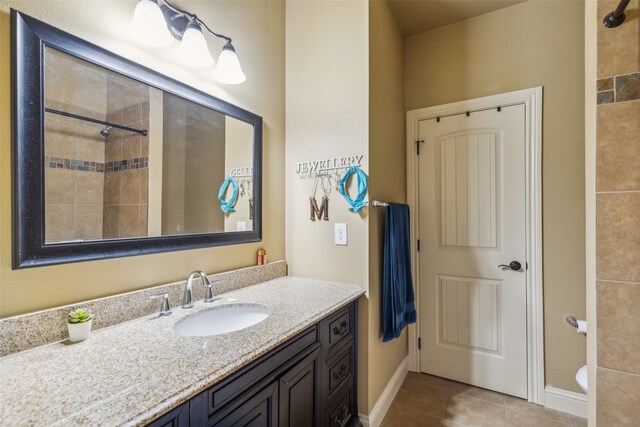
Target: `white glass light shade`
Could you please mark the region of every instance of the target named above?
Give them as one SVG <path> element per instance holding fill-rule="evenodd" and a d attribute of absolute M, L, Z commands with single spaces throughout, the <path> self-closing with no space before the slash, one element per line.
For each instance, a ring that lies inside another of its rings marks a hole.
<path fill-rule="evenodd" d="M 186 65 L 197 68 L 206 68 L 212 66 L 214 62 L 214 60 L 209 51 L 205 37 L 200 27 L 197 23 L 190 23 L 183 35 L 179 50 L 179 59 Z"/>
<path fill-rule="evenodd" d="M 157 47 L 165 47 L 171 45 L 175 39 L 171 34 L 168 29 L 162 12 L 156 1 L 152 0 L 140 0 L 137 4 L 134 13 L 133 18 L 130 24 L 129 29 L 130 34 L 138 41 L 147 45 Z"/>
<path fill-rule="evenodd" d="M 231 84 L 238 84 L 243 83 L 246 79 L 246 77 L 242 70 L 237 56 L 233 47 L 229 42 L 224 47 L 218 59 L 217 65 L 213 73 L 214 78 L 222 83 Z"/>

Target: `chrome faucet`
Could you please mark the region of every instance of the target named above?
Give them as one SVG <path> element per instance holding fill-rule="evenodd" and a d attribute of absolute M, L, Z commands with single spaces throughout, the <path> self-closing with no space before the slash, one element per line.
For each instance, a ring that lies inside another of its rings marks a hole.
<path fill-rule="evenodd" d="M 204 302 L 206 303 L 210 303 L 214 301 L 212 290 L 212 284 L 216 282 L 210 282 L 204 271 L 197 270 L 192 272 L 189 276 L 187 280 L 183 297 L 183 303 L 182 308 L 184 309 L 193 308 L 192 295 L 192 289 L 193 279 L 198 276 L 200 277 L 204 286 L 206 286 L 206 292 Z"/>

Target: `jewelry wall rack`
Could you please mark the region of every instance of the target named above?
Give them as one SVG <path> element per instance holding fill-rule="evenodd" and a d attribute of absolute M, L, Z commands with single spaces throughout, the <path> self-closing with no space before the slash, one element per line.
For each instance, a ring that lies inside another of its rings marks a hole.
<path fill-rule="evenodd" d="M 364 155 L 355 155 L 353 156 L 349 156 L 333 158 L 329 158 L 300 162 L 296 163 L 295 173 L 299 175 L 302 178 L 314 178 L 321 172 L 346 170 L 352 166 L 360 166 Z"/>
<path fill-rule="evenodd" d="M 364 155 L 353 155 L 349 156 L 328 158 L 306 161 L 296 163 L 295 172 L 300 179 L 313 179 L 312 190 L 309 197 L 310 215 L 310 221 L 329 221 L 329 196 L 333 188 L 340 193 L 340 183 L 342 176 L 351 168 L 355 166 L 361 167 Z M 319 207 L 316 195 L 319 186 L 322 190 L 323 194 Z"/>
<path fill-rule="evenodd" d="M 240 167 L 236 168 L 232 168 L 228 169 L 228 175 L 232 177 L 253 177 L 253 172 L 252 167 Z"/>

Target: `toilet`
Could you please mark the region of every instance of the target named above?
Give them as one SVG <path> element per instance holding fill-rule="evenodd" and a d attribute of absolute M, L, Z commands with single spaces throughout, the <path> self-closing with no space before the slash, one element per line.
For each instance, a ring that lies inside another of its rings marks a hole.
<path fill-rule="evenodd" d="M 566 316 L 565 318 L 566 322 L 576 329 L 577 332 L 585 336 L 587 335 L 587 322 L 583 320 L 578 320 L 573 316 Z M 586 395 L 588 393 L 587 370 L 587 365 L 580 367 L 576 373 L 575 377 L 577 382 Z"/>
<path fill-rule="evenodd" d="M 588 394 L 587 371 L 587 366 L 585 365 L 578 370 L 575 377 L 577 382 L 586 395 L 587 394 Z"/>

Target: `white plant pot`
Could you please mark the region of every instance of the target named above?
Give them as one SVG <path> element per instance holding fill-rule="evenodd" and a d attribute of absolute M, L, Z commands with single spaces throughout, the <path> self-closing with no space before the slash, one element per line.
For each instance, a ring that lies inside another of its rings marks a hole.
<path fill-rule="evenodd" d="M 68 327 L 69 334 L 69 338 L 71 342 L 79 342 L 85 340 L 89 337 L 91 329 L 92 323 L 92 319 L 87 322 L 74 324 L 70 323 L 67 323 Z"/>

